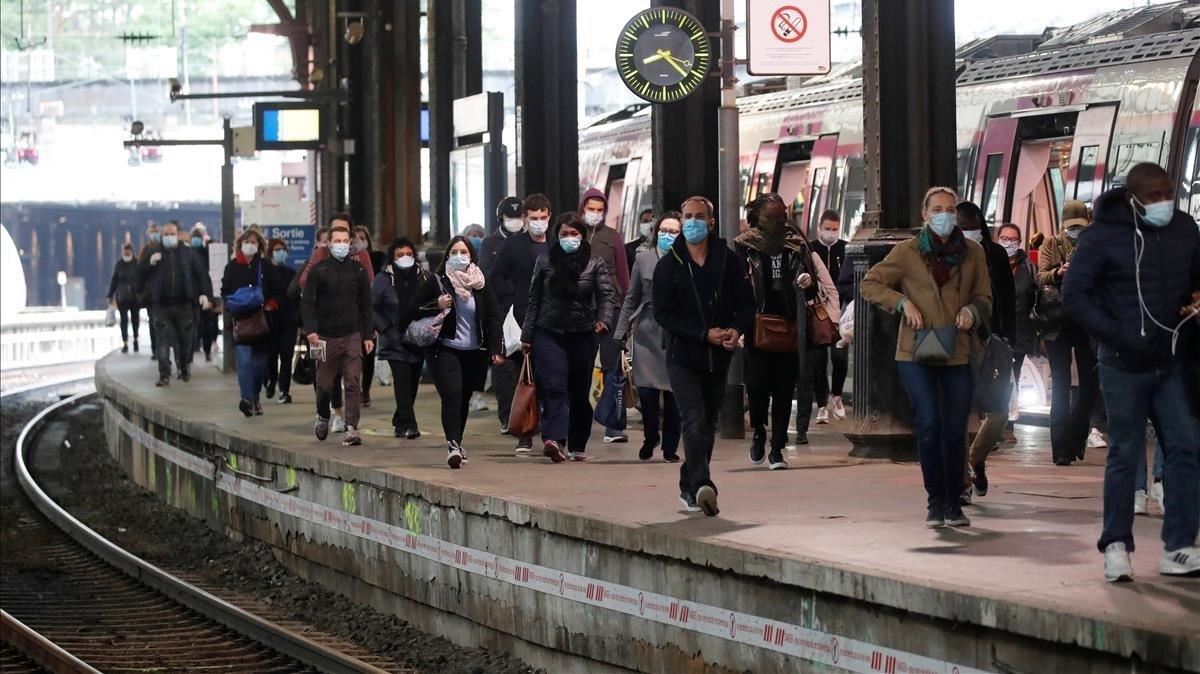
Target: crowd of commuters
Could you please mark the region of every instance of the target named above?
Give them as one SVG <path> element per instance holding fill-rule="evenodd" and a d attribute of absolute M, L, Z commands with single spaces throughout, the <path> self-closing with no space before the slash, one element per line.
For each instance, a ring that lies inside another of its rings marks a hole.
<path fill-rule="evenodd" d="M 395 402 L 393 436 L 413 440 L 421 435 L 414 402 L 426 371 L 437 392 L 448 466 L 456 470 L 468 464 L 465 431 L 474 395 L 492 385 L 503 434 L 507 434 L 520 372 L 532 369 L 542 454 L 549 462 L 586 461 L 594 424 L 592 398 L 597 367 L 606 377 L 629 362 L 644 431 L 638 458 L 681 462 L 679 499 L 685 509 L 716 516 L 718 490 L 709 467 L 730 364 L 743 357 L 752 464 L 783 470 L 795 398 L 795 445 L 807 444 L 810 419 L 821 425 L 844 419 L 848 350 L 833 328 L 855 299 L 898 317 L 895 364 L 910 407 L 926 499 L 926 527 L 969 527 L 963 506 L 988 493 L 987 457 L 1011 435 L 1022 368 L 1028 357 L 1047 355 L 1052 379 L 1049 459 L 1067 467 L 1097 443 L 1097 409 L 1104 411 L 1109 435 L 1100 548 L 1108 580 L 1131 579 L 1132 521 L 1153 494 L 1164 509 L 1162 574 L 1200 573 L 1195 541 L 1200 513 L 1200 425 L 1197 421 L 1198 344 L 1194 318 L 1200 311 L 1200 234 L 1193 219 L 1173 208 L 1168 174 L 1153 164 L 1141 164 L 1095 202 L 1095 217 L 1081 201 L 1064 204 L 1061 232 L 1037 241 L 1012 224 L 989 225 L 980 209 L 947 187 L 932 187 L 923 198 L 919 234 L 898 244 L 853 287 L 839 213 L 822 212 L 808 241 L 779 195 L 762 194 L 747 206 L 745 228 L 732 242 L 719 238 L 711 202 L 691 196 L 676 211 L 639 213 L 637 237 L 628 243 L 607 221 L 609 204 L 601 190 L 587 189 L 575 209 L 557 215 L 545 194 L 506 198 L 498 205 L 492 234 L 473 224 L 449 241 L 434 269 L 421 264 L 417 245 L 403 236 L 377 252 L 369 231 L 341 212 L 319 231 L 313 255 L 298 271 L 287 266 L 288 245 L 248 229 L 238 238 L 219 293 L 235 330 L 241 412 L 249 417 L 262 414 L 261 391 L 291 403 L 289 376 L 299 334 L 316 364 L 316 437 L 342 432 L 344 445 L 360 445 L 360 409 L 369 405 L 375 358 L 388 362 Z M 172 350 L 180 379 L 188 380 L 196 322 L 214 308 L 203 256 L 180 244 L 177 222 L 153 228 L 139 256 L 127 245 L 113 273 L 108 299 L 121 313 L 122 339 L 138 350 L 137 306 L 148 306 L 160 387 L 170 383 Z M 1004 380 L 1011 350 L 1011 403 L 983 407 L 976 365 L 1002 343 Z M 1146 423 L 1153 424 L 1158 443 L 1151 475 L 1146 467 Z M 517 456 L 531 454 L 535 438 L 526 431 L 514 437 Z M 604 443 L 628 442 L 624 426 L 603 429 Z M 231 311 L 248 287 L 256 299 L 242 315 Z M 201 228 L 191 238 L 198 253 L 208 241 Z"/>

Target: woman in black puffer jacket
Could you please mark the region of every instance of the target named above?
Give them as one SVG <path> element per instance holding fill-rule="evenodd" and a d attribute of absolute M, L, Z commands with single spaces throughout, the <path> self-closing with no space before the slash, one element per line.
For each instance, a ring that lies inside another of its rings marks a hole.
<path fill-rule="evenodd" d="M 613 329 L 616 295 L 611 271 L 600 258 L 594 257 L 584 235 L 586 227 L 578 215 L 569 213 L 559 216 L 550 234 L 548 256 L 537 260 L 531 282 L 528 308 L 522 331 L 522 349 L 532 354 L 539 401 L 542 407 L 541 426 L 545 456 L 557 463 L 570 459 L 583 461 L 592 425 L 592 410 L 589 395 L 599 336 Z"/>

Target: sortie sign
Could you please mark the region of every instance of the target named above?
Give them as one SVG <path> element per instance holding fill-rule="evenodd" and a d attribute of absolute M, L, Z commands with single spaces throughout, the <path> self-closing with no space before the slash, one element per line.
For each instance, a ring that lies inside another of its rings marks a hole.
<path fill-rule="evenodd" d="M 748 70 L 752 75 L 820 75 L 830 70 L 830 9 L 828 0 L 747 0 L 746 28 L 747 32 Z"/>

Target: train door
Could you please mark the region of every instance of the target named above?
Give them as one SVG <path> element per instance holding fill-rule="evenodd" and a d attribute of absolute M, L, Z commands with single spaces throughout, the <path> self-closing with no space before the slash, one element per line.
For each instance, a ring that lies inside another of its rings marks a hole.
<path fill-rule="evenodd" d="M 1065 195 L 1064 186 L 1065 169 L 1071 150 L 1071 142 L 1067 140 L 1039 140 L 1022 143 L 1018 156 L 1012 191 L 1013 204 L 1008 221 L 1019 226 L 1026 241 L 1036 232 L 1041 232 L 1046 236 L 1052 236 L 1057 230 Z"/>
<path fill-rule="evenodd" d="M 608 205 L 605 224 L 621 231 L 620 223 L 622 218 L 625 177 L 628 165 L 624 164 L 609 165 L 605 190 L 605 194 Z"/>
<path fill-rule="evenodd" d="M 621 205 L 622 218 L 616 226 L 625 241 L 633 240 L 639 236 L 638 221 L 641 186 L 640 173 L 642 161 L 640 157 L 629 160 L 623 181 L 623 201 Z"/>
<path fill-rule="evenodd" d="M 1079 113 L 1076 126 L 1071 153 L 1070 170 L 1068 177 L 1068 184 L 1071 189 L 1068 198 L 1080 200 L 1088 204 L 1103 191 L 1114 120 L 1117 109 L 1115 105 L 1093 106 Z"/>
<path fill-rule="evenodd" d="M 754 166 L 750 178 L 746 198 L 747 205 L 763 193 L 773 191 L 779 146 L 770 140 L 760 144 Z"/>
<path fill-rule="evenodd" d="M 1005 220 L 1004 206 L 1009 188 L 1009 180 L 1012 156 L 1015 145 L 1019 119 L 1005 117 L 988 119 L 980 144 L 979 161 L 977 167 L 972 198 L 981 208 L 987 222 L 994 224 Z"/>
<path fill-rule="evenodd" d="M 797 217 L 797 223 L 805 237 L 812 238 L 810 234 L 814 232 L 819 222 L 820 215 L 829 203 L 830 187 L 833 181 L 832 173 L 837 147 L 838 134 L 828 134 L 820 137 L 813 145 L 809 169 L 810 178 L 808 197 L 804 203 L 805 212 Z"/>
<path fill-rule="evenodd" d="M 777 165 L 774 191 L 779 194 L 791 210 L 793 219 L 797 226 L 803 226 L 806 200 L 806 188 L 809 184 L 809 173 L 814 145 L 814 140 L 781 143 Z"/>

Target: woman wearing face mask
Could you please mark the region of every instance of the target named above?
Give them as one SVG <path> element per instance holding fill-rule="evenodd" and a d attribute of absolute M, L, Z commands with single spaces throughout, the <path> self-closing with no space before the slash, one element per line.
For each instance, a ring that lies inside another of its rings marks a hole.
<path fill-rule="evenodd" d="M 928 508 L 925 523 L 929 528 L 970 525 L 959 503 L 964 468 L 967 425 L 973 393 L 969 361 L 974 329 L 991 317 L 991 286 L 983 247 L 965 238 L 956 225 L 957 194 L 949 187 L 933 187 L 923 198 L 924 226 L 916 237 L 899 244 L 860 281 L 860 297 L 884 310 L 902 316 L 896 350 L 897 370 L 910 402 Z"/>
<path fill-rule="evenodd" d="M 1014 357 L 1014 382 L 1019 383 L 1021 370 L 1026 356 L 1039 354 L 1037 335 L 1030 316 L 1036 296 L 1037 288 L 1035 279 L 1036 267 L 1030 260 L 1026 251 L 1021 248 L 1022 238 L 1021 230 L 1015 224 L 1007 223 L 998 228 L 997 237 L 999 245 L 1004 249 L 1013 278 L 1014 288 L 1014 326 L 1011 344 Z M 1014 404 L 1009 420 L 1016 421 L 1016 410 L 1015 401 L 1019 391 L 1019 386 L 1014 385 Z"/>
<path fill-rule="evenodd" d="M 375 251 L 373 247 L 370 231 L 367 227 L 360 225 L 353 228 L 352 251 L 359 256 L 365 254 L 369 259 L 373 275 L 378 275 L 387 267 L 386 254 L 382 251 Z M 377 351 L 363 352 L 363 369 L 361 387 L 362 394 L 361 406 L 368 409 L 371 405 L 371 397 L 370 392 L 374 377 Z"/>
<path fill-rule="evenodd" d="M 1015 295 L 1014 280 L 1007 253 L 1003 247 L 993 242 L 980 208 L 972 202 L 964 201 L 956 206 L 956 222 L 964 237 L 982 245 L 986 256 L 993 298 L 989 328 L 992 333 L 1000 335 L 1011 346 L 1015 338 Z M 1003 437 L 1008 416 L 1006 412 L 996 411 L 985 414 L 968 451 L 968 473 L 960 500 L 964 505 L 972 503 L 972 496 L 985 496 L 988 489 L 985 459 Z"/>
<path fill-rule="evenodd" d="M 485 230 L 481 225 L 472 224 L 463 229 L 462 234 L 470 245 L 475 256 L 474 259 L 481 270 L 485 270 L 485 279 L 488 272 L 480 261 L 482 245 L 485 238 Z M 486 376 L 480 380 L 476 390 L 472 392 L 469 407 L 469 411 L 478 411 L 487 410 L 488 406 L 483 394 L 484 389 L 487 385 L 488 379 Z"/>
<path fill-rule="evenodd" d="M 625 298 L 613 337 L 622 344 L 631 335 L 633 379 L 636 383 L 643 417 L 645 438 L 638 457 L 644 461 L 650 460 L 661 439 L 663 459 L 668 462 L 679 462 L 678 449 L 681 431 L 678 408 L 667 375 L 663 331 L 655 319 L 652 306 L 654 269 L 661 257 L 668 252 L 681 231 L 682 215 L 676 211 L 668 211 L 658 218 L 647 233 L 647 240 L 655 243 L 654 247 L 644 247 L 639 250 L 632 270 L 629 289 Z M 662 432 L 660 433 L 660 411 L 662 418 Z"/>
<path fill-rule="evenodd" d="M 467 241 L 478 256 L 481 249 L 482 243 L 485 237 L 485 230 L 481 225 L 475 224 L 471 224 L 462 230 L 462 235 Z"/>
<path fill-rule="evenodd" d="M 226 265 L 222 279 L 221 296 L 225 300 L 238 289 L 248 286 L 257 286 L 261 288 L 265 301 L 263 309 L 269 315 L 278 309 L 283 295 L 283 287 L 273 265 L 264 258 L 262 252 L 267 250 L 266 241 L 257 229 L 248 229 L 237 239 L 235 246 L 236 254 Z M 271 347 L 269 338 L 265 337 L 255 344 L 235 344 L 235 352 L 237 363 L 237 375 L 240 392 L 239 410 L 247 417 L 263 414 L 260 398 L 260 394 L 265 376 L 266 363 Z M 234 314 L 233 319 L 245 318 Z"/>
<path fill-rule="evenodd" d="M 284 297 L 277 311 L 267 313 L 270 332 L 270 347 L 265 375 L 265 387 L 267 399 L 273 398 L 277 387 L 279 392 L 278 404 L 291 404 L 290 388 L 292 364 L 300 319 L 299 302 Z M 288 263 L 289 250 L 286 242 L 278 238 L 270 239 L 270 260 L 282 286 L 287 287 L 295 277 L 296 271 Z"/>
<path fill-rule="evenodd" d="M 551 245 L 547 256 L 538 259 L 530 287 L 528 310 L 522 327 L 522 349 L 532 355 L 538 395 L 543 411 L 541 421 L 544 455 L 557 464 L 569 459 L 583 462 L 592 424 L 592 408 L 589 395 L 599 336 L 609 332 L 614 319 L 616 293 L 611 274 L 602 260 L 592 255 L 591 246 L 584 238 L 585 225 L 578 214 L 568 213 L 558 216 L 550 235 Z"/>
<path fill-rule="evenodd" d="M 212 355 L 213 347 L 219 334 L 219 316 L 221 312 L 221 307 L 215 304 L 208 309 L 196 308 L 195 315 L 196 335 L 193 341 L 193 352 L 203 351 L 206 362 L 212 362 Z M 206 230 L 199 225 L 193 229 L 190 236 L 190 246 L 206 269 L 208 264 L 208 256 L 207 247 L 209 242 L 206 235 Z"/>
<path fill-rule="evenodd" d="M 1099 382 L 1096 367 L 1097 362 L 1088 333 L 1076 322 L 1064 314 L 1056 329 L 1044 331 L 1042 337 L 1047 340 L 1046 350 L 1051 369 L 1051 401 L 1050 424 L 1052 459 L 1057 466 L 1068 466 L 1075 460 L 1083 460 L 1091 425 L 1090 420 L 1099 392 Z M 1089 224 L 1087 206 L 1080 201 L 1072 200 L 1064 203 L 1062 219 L 1063 232 L 1045 239 L 1039 251 L 1037 281 L 1042 293 L 1042 302 L 1048 297 L 1059 296 L 1080 236 Z M 1072 358 L 1078 378 L 1078 395 L 1072 396 Z"/>
<path fill-rule="evenodd" d="M 416 299 L 417 309 L 414 319 L 429 316 L 448 309 L 437 342 L 426 349 L 425 355 L 441 402 L 441 419 L 448 450 L 447 464 L 455 470 L 466 462 L 466 452 L 462 445 L 472 391 L 481 388 L 489 365 L 499 364 L 503 359 L 503 342 L 501 322 L 498 306 L 481 270 L 477 265 L 475 250 L 463 235 L 450 240 L 443 263 L 437 274 L 424 283 Z"/>
<path fill-rule="evenodd" d="M 420 435 L 413 407 L 420 380 L 424 356 L 421 349 L 404 342 L 403 337 L 417 310 L 416 298 L 424 285 L 431 277 L 416 264 L 414 244 L 407 238 L 401 237 L 394 240 L 387 250 L 387 255 L 393 262 L 376 277 L 372 287 L 372 297 L 375 328 L 379 336 L 378 354 L 391 368 L 396 407 L 392 420 L 395 438 L 417 439 Z"/>
<path fill-rule="evenodd" d="M 122 249 L 122 256 L 115 264 L 107 295 L 107 302 L 119 312 L 121 333 L 123 344 L 122 353 L 129 353 L 129 324 L 132 320 L 133 336 L 133 349 L 135 353 L 139 350 L 138 338 L 140 321 L 137 294 L 139 279 L 138 264 L 134 257 L 132 244 L 126 242 Z"/>

